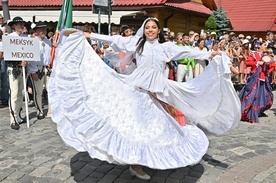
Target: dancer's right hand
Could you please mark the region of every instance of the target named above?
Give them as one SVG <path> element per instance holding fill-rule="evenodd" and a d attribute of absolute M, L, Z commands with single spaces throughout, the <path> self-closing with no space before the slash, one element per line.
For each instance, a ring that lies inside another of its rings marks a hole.
<path fill-rule="evenodd" d="M 89 32 L 84 32 L 85 39 L 86 38 L 91 38 L 91 36 Z"/>

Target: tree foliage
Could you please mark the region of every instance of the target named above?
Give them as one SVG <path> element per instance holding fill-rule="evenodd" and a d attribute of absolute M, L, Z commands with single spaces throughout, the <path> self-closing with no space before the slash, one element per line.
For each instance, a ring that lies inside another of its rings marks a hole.
<path fill-rule="evenodd" d="M 223 32 L 227 32 L 229 30 L 228 26 L 230 21 L 229 20 L 227 16 L 227 13 L 224 11 L 223 11 L 222 7 L 220 7 L 214 11 L 212 11 L 214 12 L 210 15 L 214 17 L 216 24 L 216 31 L 220 36 Z"/>
<path fill-rule="evenodd" d="M 216 25 L 216 21 L 213 15 L 211 15 L 207 20 L 205 23 L 205 26 L 207 30 L 211 31 L 215 31 L 217 26 Z"/>

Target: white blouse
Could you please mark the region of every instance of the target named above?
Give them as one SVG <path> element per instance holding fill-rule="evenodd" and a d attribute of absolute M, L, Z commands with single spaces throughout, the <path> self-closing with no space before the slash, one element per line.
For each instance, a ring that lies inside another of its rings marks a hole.
<path fill-rule="evenodd" d="M 180 47 L 171 42 L 159 43 L 157 39 L 150 41 L 151 40 L 146 40 L 142 54 L 135 53 L 137 47 L 137 43 L 140 37 L 136 36 L 127 37 L 123 37 L 118 35 L 110 36 L 93 33 L 91 33 L 91 39 L 103 41 L 107 41 L 111 43 L 111 47 L 116 51 L 121 51 L 130 54 L 135 54 L 134 57 L 136 60 L 137 69 L 134 70 L 131 74 L 126 76 L 125 82 L 130 85 L 142 88 L 149 91 L 154 92 L 160 92 L 167 96 L 168 90 L 166 84 L 167 77 L 166 79 L 163 74 L 165 67 L 166 63 L 172 60 L 178 60 L 184 58 L 205 59 L 209 59 L 211 55 L 211 52 L 203 52 L 195 50 L 185 46 Z"/>

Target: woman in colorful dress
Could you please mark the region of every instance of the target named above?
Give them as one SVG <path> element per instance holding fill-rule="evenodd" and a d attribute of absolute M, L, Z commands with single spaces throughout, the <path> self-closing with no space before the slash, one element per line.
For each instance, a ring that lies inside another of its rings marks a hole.
<path fill-rule="evenodd" d="M 187 57 L 191 58 L 206 59 L 212 58 L 216 53 L 198 51 L 185 47 L 180 47 L 171 42 L 159 43 L 158 37 L 163 38 L 157 18 L 147 18 L 135 36 L 123 37 L 118 35 L 109 36 L 92 33 L 83 35 L 81 31 L 73 31 L 60 49 L 55 67 L 51 76 L 49 96 L 52 109 L 52 119 L 57 125 L 58 132 L 65 143 L 79 151 L 87 151 L 92 158 L 96 158 L 111 163 L 132 165 L 129 168 L 131 175 L 148 181 L 151 177 L 142 170 L 142 166 L 158 169 L 170 169 L 197 164 L 206 152 L 209 144 L 207 137 L 201 129 L 214 134 L 222 134 L 238 125 L 240 117 L 240 103 L 230 79 L 229 63 L 220 61 L 228 58 L 224 54 L 214 57 L 205 72 L 196 78 L 188 82 L 180 83 L 165 78 L 163 74 L 166 62 Z M 115 51 L 122 51 L 133 56 L 136 60 L 137 68 L 129 75 L 122 75 L 105 65 L 87 43 L 86 38 L 91 38 L 103 41 L 108 41 Z M 186 125 L 182 126 L 166 112 L 158 100 L 165 102 L 182 111 L 186 116 Z M 68 33 L 69 29 L 63 32 Z"/>
<path fill-rule="evenodd" d="M 246 61 L 246 66 L 251 68 L 251 72 L 247 80 L 245 85 L 240 92 L 239 96 L 241 103 L 241 115 L 242 113 L 241 121 L 247 121 L 251 123 L 259 123 L 259 116 L 268 116 L 264 112 L 272 106 L 273 102 L 273 95 L 269 77 L 275 68 L 275 64 L 271 56 L 267 55 L 266 54 L 267 43 L 264 41 L 257 45 L 258 49 L 256 52 L 251 53 Z"/>

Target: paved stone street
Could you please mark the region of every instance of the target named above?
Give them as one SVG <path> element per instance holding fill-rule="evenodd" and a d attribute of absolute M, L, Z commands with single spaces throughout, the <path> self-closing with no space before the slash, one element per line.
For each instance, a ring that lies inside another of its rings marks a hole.
<path fill-rule="evenodd" d="M 92 183 L 96 182 L 103 183 L 130 183 L 147 182 L 131 177 L 127 166 L 120 166 L 111 164 L 95 159 L 91 159 L 86 152 L 78 152 L 72 148 L 65 146 L 56 130 L 56 125 L 50 119 L 36 120 L 34 108 L 30 107 L 30 128 L 28 129 L 24 123 L 18 131 L 10 129 L 9 123 L 8 108 L 1 106 L 0 111 L 0 182 L 9 183 L 47 183 L 51 182 L 56 183 L 68 183 L 72 182 L 85 183 Z M 276 103 L 267 113 L 269 117 L 260 118 L 260 124 L 251 124 L 243 122 L 235 129 L 222 136 L 216 136 L 208 135 L 210 142 L 209 150 L 198 165 L 182 168 L 162 171 L 145 168 L 145 171 L 153 178 L 148 182 L 163 183 L 232 183 L 269 183 L 276 182 L 276 115 Z M 44 109 L 47 110 L 47 104 Z"/>

